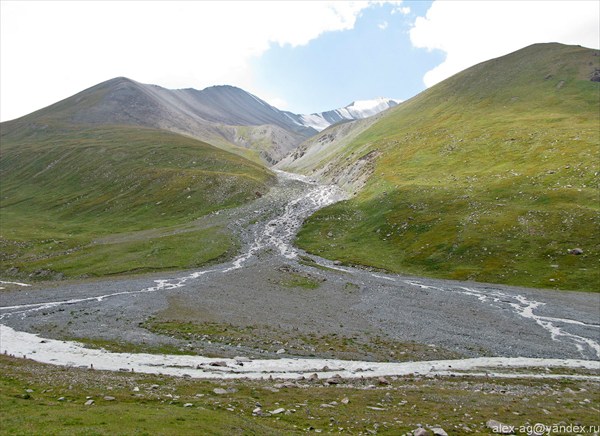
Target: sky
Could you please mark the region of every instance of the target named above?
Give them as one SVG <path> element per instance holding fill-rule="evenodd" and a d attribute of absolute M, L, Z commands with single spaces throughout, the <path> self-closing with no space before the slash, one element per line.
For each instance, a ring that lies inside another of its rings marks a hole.
<path fill-rule="evenodd" d="M 202 89 L 209 86 L 227 84 L 241 87 L 279 108 L 297 113 L 314 113 L 345 106 L 353 101 L 383 97 L 405 100 L 465 68 L 539 42 L 558 42 L 600 49 L 600 1 L 489 1 L 277 1 L 182 1 L 77 1 L 20 1 L 0 0 L 0 120 L 4 121 L 23 116 L 106 80 L 120 76 L 173 89 L 182 88 Z"/>

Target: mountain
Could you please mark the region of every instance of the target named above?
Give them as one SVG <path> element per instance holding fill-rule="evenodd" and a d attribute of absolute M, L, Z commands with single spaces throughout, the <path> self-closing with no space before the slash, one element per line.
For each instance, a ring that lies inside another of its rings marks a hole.
<path fill-rule="evenodd" d="M 280 137 L 287 144 L 300 141 L 302 129 L 280 118 L 280 125 L 230 126 L 219 123 L 276 123 L 278 114 L 240 89 L 209 89 L 204 93 L 192 90 L 172 91 L 122 78 L 118 78 L 97 85 L 62 101 L 21 118 L 0 124 L 1 151 L 0 156 L 1 199 L 0 273 L 26 279 L 83 276 L 194 267 L 235 253 L 237 243 L 225 225 L 213 219 L 210 225 L 194 226 L 194 222 L 217 211 L 246 203 L 267 192 L 276 179 L 251 147 L 264 147 L 268 156 L 289 151 L 286 144 L 279 152 L 275 146 Z M 218 94 L 225 95 L 243 108 L 225 107 L 226 98 L 219 102 Z M 243 113 L 252 105 L 263 108 L 251 114 Z M 243 139 L 247 148 L 235 144 Z M 115 241 L 97 244 L 98 239 Z"/>
<path fill-rule="evenodd" d="M 368 117 L 397 104 L 397 100 L 383 99 L 355 102 L 347 107 L 318 114 L 301 115 L 279 110 L 253 94 L 233 86 L 214 86 L 199 90 L 190 88 L 171 90 L 154 85 L 143 84 L 124 77 L 118 77 L 96 85 L 66 99 L 21 118 L 5 123 L 4 130 L 22 130 L 24 126 L 30 127 L 61 124 L 87 126 L 110 125 L 126 125 L 156 128 L 186 135 L 254 160 L 259 160 L 269 165 L 275 164 L 305 140 L 331 124 Z"/>
<path fill-rule="evenodd" d="M 598 206 L 600 84 L 594 79 L 600 69 L 599 51 L 576 46 L 551 43 L 535 45 L 467 69 L 372 119 L 330 127 L 302 145 L 277 166 L 343 184 L 355 196 L 350 200 L 323 209 L 308 219 L 298 236 L 298 244 L 307 251 L 351 264 L 359 264 L 399 272 L 455 279 L 574 290 L 596 290 L 600 279 L 595 259 L 600 256 L 600 218 Z"/>
<path fill-rule="evenodd" d="M 18 119 L 5 123 L 4 131 L 21 130 L 25 127 L 42 128 L 46 125 L 77 125 L 81 126 L 120 125 L 151 127 L 184 134 L 247 157 L 257 159 L 257 153 L 268 163 L 275 162 L 306 138 L 314 134 L 316 130 L 293 122 L 287 115 L 255 96 L 241 89 L 229 86 L 214 86 L 200 91 L 193 89 L 170 90 L 154 85 L 146 85 L 120 76 L 99 84 L 55 104 Z"/>
<path fill-rule="evenodd" d="M 307 115 L 299 115 L 289 114 L 298 123 L 304 126 L 312 128 L 318 131 L 322 131 L 331 125 L 354 120 L 362 119 L 373 116 L 385 110 L 398 105 L 402 101 L 386 98 L 379 98 L 371 100 L 356 101 L 345 107 L 329 111 Z"/>
<path fill-rule="evenodd" d="M 162 130 L 137 126 L 92 126 L 84 127 L 39 125 L 33 130 L 7 133 L 1 123 L 0 186 L 0 275 L 26 280 L 107 275 L 179 268 L 191 268 L 235 254 L 237 243 L 224 223 L 214 219 L 205 220 L 214 212 L 246 203 L 267 192 L 275 180 L 273 174 L 262 165 L 189 137 Z M 205 216 L 202 226 L 193 223 Z"/>

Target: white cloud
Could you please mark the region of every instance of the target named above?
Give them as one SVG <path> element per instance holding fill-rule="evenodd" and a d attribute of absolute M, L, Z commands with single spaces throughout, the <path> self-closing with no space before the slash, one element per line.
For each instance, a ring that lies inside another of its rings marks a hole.
<path fill-rule="evenodd" d="M 384 30 L 388 27 L 388 23 L 389 22 L 385 21 L 383 22 L 379 24 L 378 23 L 378 28 L 382 30 Z"/>
<path fill-rule="evenodd" d="M 410 14 L 411 10 L 411 8 L 407 6 L 403 7 L 399 7 L 395 8 L 392 10 L 392 14 L 394 14 L 399 13 L 403 15 L 406 15 Z"/>
<path fill-rule="evenodd" d="M 558 42 L 566 44 L 577 44 L 597 49 L 600 41 L 600 2 L 594 1 L 438 1 L 433 2 L 425 17 L 418 17 L 410 33 L 411 42 L 416 47 L 431 50 L 439 49 L 446 53 L 445 61 L 424 75 L 424 84 L 429 87 L 466 68 L 483 61 L 506 54 L 532 44 L 544 42 Z"/>
<path fill-rule="evenodd" d="M 360 11 L 372 5 L 367 2 L 315 2 L 293 1 L 280 2 L 220 1 L 171 2 L 141 1 L 119 2 L 96 1 L 74 2 L 27 2 L 3 0 L 1 4 L 0 25 L 0 115 L 3 120 L 11 119 L 48 105 L 104 80 L 118 76 L 126 76 L 145 83 L 153 83 L 170 88 L 187 87 L 201 88 L 216 84 L 234 84 L 256 93 L 250 61 L 264 53 L 273 44 L 297 46 L 306 44 L 326 32 L 352 29 Z M 278 101 L 274 95 L 270 101 Z"/>

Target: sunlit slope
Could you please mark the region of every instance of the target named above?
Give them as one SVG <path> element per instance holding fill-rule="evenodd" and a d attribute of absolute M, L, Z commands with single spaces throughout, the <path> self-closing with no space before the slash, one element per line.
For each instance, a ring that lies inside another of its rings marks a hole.
<path fill-rule="evenodd" d="M 480 64 L 452 77 L 393 109 L 342 149 L 334 159 L 347 165 L 375 150 L 378 157 L 366 187 L 352 200 L 326 208 L 309 219 L 299 235 L 298 242 L 301 247 L 330 258 L 402 272 L 448 278 L 576 290 L 599 290 L 600 223 L 598 182 L 600 138 L 600 118 L 599 83 L 589 80 L 600 67 L 597 50 L 557 44 L 537 44 L 503 57 Z M 575 255 L 567 253 L 572 248 L 582 248 L 583 254 Z M 327 160 L 313 166 L 317 171 L 327 165 Z"/>
<path fill-rule="evenodd" d="M 238 205 L 255 198 L 257 192 L 265 193 L 274 179 L 272 174 L 262 166 L 194 139 L 168 132 L 139 127 L 104 126 L 84 129 L 48 127 L 42 131 L 24 129 L 3 135 L 0 160 L 1 196 L 0 242 L 2 255 L 1 274 L 9 273 L 21 277 L 31 274 L 44 277 L 112 274 L 133 271 L 195 266 L 224 255 L 235 248 L 235 242 L 222 225 L 189 233 L 187 239 L 159 229 L 175 229 L 211 212 Z M 117 233 L 124 234 L 145 229 L 158 229 L 145 240 L 123 237 L 118 244 L 91 244 L 94 239 Z"/>

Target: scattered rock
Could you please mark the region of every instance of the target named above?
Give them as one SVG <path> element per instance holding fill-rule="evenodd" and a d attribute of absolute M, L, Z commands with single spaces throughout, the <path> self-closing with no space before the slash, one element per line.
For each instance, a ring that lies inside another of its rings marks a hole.
<path fill-rule="evenodd" d="M 105 396 L 102 398 L 106 401 L 115 401 L 116 398 L 112 396 Z"/>
<path fill-rule="evenodd" d="M 314 373 L 310 375 L 307 380 L 310 381 L 317 381 L 319 378 L 318 374 Z"/>
<path fill-rule="evenodd" d="M 490 429 L 495 433 L 500 434 L 514 434 L 514 427 L 495 420 L 491 419 L 486 422 L 486 427 Z"/>
<path fill-rule="evenodd" d="M 193 407 L 193 404 L 191 403 L 185 403 L 183 406 L 184 408 Z"/>
<path fill-rule="evenodd" d="M 333 376 L 326 380 L 330 384 L 339 384 L 343 381 L 340 375 L 338 374 L 334 374 Z"/>
<path fill-rule="evenodd" d="M 251 359 L 247 357 L 243 356 L 237 356 L 233 359 L 238 363 L 246 363 L 251 362 Z"/>
<path fill-rule="evenodd" d="M 216 394 L 219 395 L 223 395 L 228 393 L 229 392 L 225 389 L 220 388 L 216 388 L 212 391 Z"/>
<path fill-rule="evenodd" d="M 280 390 L 274 387 L 268 386 L 264 387 L 263 388 L 263 389 L 271 392 L 276 393 L 280 391 Z"/>
<path fill-rule="evenodd" d="M 59 396 L 58 401 L 65 401 L 65 397 L 60 397 Z"/>
<path fill-rule="evenodd" d="M 348 404 L 350 401 L 348 397 L 344 397 L 341 401 L 342 404 Z"/>
<path fill-rule="evenodd" d="M 295 383 L 287 381 L 288 382 L 279 383 L 273 386 L 277 389 L 288 388 L 294 388 L 298 386 Z"/>
<path fill-rule="evenodd" d="M 379 377 L 378 380 L 379 384 L 384 385 L 389 385 L 390 383 L 386 378 L 382 376 L 383 377 Z"/>
<path fill-rule="evenodd" d="M 90 406 L 94 404 L 94 400 L 92 399 L 87 400 L 84 404 L 86 406 Z"/>
<path fill-rule="evenodd" d="M 582 255 L 584 253 L 582 249 L 580 248 L 573 248 L 568 251 L 569 254 L 576 255 Z"/>
<path fill-rule="evenodd" d="M 440 427 L 430 427 L 431 433 L 432 431 L 435 436 L 448 436 L 447 432 Z"/>
<path fill-rule="evenodd" d="M 277 354 L 283 354 L 287 351 L 286 350 L 282 348 L 282 349 L 277 350 L 276 353 Z"/>
<path fill-rule="evenodd" d="M 426 429 L 422 428 L 418 428 L 414 430 L 413 431 L 413 435 L 416 436 L 429 436 L 430 434 Z"/>
<path fill-rule="evenodd" d="M 262 409 L 261 407 L 257 407 L 253 410 L 252 414 L 256 416 L 261 416 L 263 414 Z"/>
<path fill-rule="evenodd" d="M 275 415 L 285 412 L 285 409 L 283 408 L 279 408 L 274 410 L 268 413 L 272 414 L 270 415 Z"/>
<path fill-rule="evenodd" d="M 387 410 L 387 409 L 379 407 L 371 406 L 367 406 L 367 409 L 369 409 L 377 411 L 383 411 Z"/>
<path fill-rule="evenodd" d="M 340 260 L 336 260 L 332 262 L 334 263 L 332 264 L 337 265 L 342 265 L 342 262 Z"/>
<path fill-rule="evenodd" d="M 220 367 L 227 367 L 227 363 L 224 361 L 215 361 L 210 363 L 209 362 L 209 366 Z"/>

